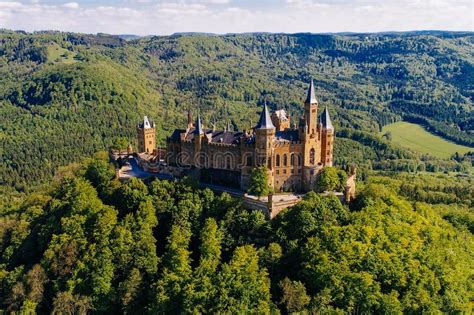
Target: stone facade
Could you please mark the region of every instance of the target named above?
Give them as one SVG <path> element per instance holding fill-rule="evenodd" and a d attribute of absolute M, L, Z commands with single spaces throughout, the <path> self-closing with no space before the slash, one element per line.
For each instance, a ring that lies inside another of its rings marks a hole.
<path fill-rule="evenodd" d="M 188 112 L 188 123 L 186 129 L 176 129 L 171 136 L 167 138 L 166 167 L 173 167 L 198 177 L 201 181 L 211 184 L 224 185 L 243 190 L 247 189 L 250 179 L 250 173 L 253 168 L 259 166 L 267 166 L 269 183 L 277 191 L 306 191 L 311 190 L 320 171 L 326 166 L 332 166 L 333 158 L 334 129 L 326 106 L 318 119 L 318 102 L 315 96 L 313 81 L 311 81 L 304 104 L 304 110 L 298 125 L 291 128 L 291 118 L 282 108 L 270 115 L 267 106 L 263 108 L 258 124 L 251 131 L 236 131 L 208 129 L 204 128 L 199 115 L 194 122 Z M 141 140 L 147 140 L 146 136 L 149 129 L 141 127 L 147 125 L 145 120 L 137 129 L 138 133 L 139 149 L 143 152 L 154 148 L 154 142 L 141 146 Z"/>
<path fill-rule="evenodd" d="M 150 121 L 147 116 L 145 116 L 143 122 L 137 125 L 138 152 L 145 152 L 150 154 L 154 152 L 156 148 L 156 131 L 154 122 Z"/>

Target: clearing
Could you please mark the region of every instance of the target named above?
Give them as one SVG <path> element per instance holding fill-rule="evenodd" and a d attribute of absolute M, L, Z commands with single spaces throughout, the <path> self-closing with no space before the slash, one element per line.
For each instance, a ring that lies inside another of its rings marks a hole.
<path fill-rule="evenodd" d="M 420 125 L 402 121 L 384 126 L 381 133 L 382 135 L 387 132 L 391 132 L 393 142 L 417 152 L 425 154 L 427 153 L 433 156 L 441 158 L 449 158 L 455 153 L 463 154 L 469 151 L 474 151 L 474 148 L 453 143 L 429 132 Z"/>

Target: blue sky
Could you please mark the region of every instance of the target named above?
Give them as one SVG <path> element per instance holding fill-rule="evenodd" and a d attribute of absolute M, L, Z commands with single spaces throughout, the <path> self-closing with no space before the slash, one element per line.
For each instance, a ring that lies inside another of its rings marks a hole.
<path fill-rule="evenodd" d="M 91 33 L 103 32 L 113 34 L 166 35 L 178 32 L 204 32 L 219 33 L 260 32 L 285 32 L 289 33 L 302 32 L 377 32 L 381 31 L 442 30 L 474 31 L 474 0 L 272 0 L 115 0 L 0 0 L 0 28 L 20 29 L 28 31 L 47 30 L 55 30 Z"/>

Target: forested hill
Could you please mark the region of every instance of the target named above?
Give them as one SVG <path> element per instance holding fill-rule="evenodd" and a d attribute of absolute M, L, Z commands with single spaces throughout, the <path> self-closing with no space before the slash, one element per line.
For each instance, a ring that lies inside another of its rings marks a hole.
<path fill-rule="evenodd" d="M 0 183 L 23 188 L 25 182 L 40 181 L 52 176 L 56 168 L 107 147 L 120 135 L 133 140 L 134 127 L 140 116 L 146 114 L 155 120 L 160 129 L 158 136 L 161 142 L 171 129 L 184 124 L 186 109 L 190 107 L 201 110 L 205 123 L 216 121 L 219 128 L 230 122 L 235 128 L 246 129 L 256 122 L 258 107 L 266 100 L 273 109 L 285 107 L 296 117 L 300 113 L 308 81 L 314 77 L 320 104 L 328 106 L 338 130 L 379 131 L 382 125 L 404 118 L 424 123 L 433 131 L 453 141 L 473 146 L 474 119 L 473 115 L 474 79 L 474 33 L 434 33 L 326 35 L 296 34 L 251 34 L 216 36 L 191 34 L 126 40 L 112 36 L 49 32 L 30 34 L 20 32 L 0 31 Z M 372 156 L 376 160 L 395 158 L 406 159 L 408 154 L 391 154 L 399 150 L 383 143 L 383 151 L 365 152 L 374 149 L 359 137 L 350 137 L 339 148 L 341 160 L 346 161 L 356 148 L 360 156 Z"/>

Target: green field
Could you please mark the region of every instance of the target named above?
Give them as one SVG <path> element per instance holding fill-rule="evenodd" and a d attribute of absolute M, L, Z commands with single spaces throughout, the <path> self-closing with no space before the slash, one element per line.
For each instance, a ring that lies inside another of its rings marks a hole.
<path fill-rule="evenodd" d="M 52 43 L 53 44 L 48 45 L 47 49 L 48 51 L 48 61 L 52 63 L 58 63 L 71 64 L 77 62 L 74 58 L 76 54 L 68 50 L 63 48 L 56 44 Z"/>
<path fill-rule="evenodd" d="M 474 151 L 474 148 L 456 144 L 448 141 L 427 131 L 421 126 L 416 124 L 405 122 L 398 122 L 384 126 L 381 133 L 382 135 L 390 131 L 392 136 L 392 141 L 404 147 L 411 149 L 420 153 L 426 153 L 441 158 L 448 158 L 456 152 L 463 154 L 469 151 Z"/>

